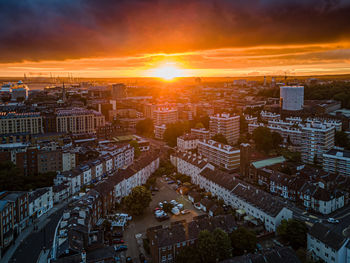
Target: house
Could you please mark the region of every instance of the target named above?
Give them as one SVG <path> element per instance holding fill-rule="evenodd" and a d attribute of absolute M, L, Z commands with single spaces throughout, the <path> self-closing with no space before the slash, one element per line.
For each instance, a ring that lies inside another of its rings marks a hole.
<path fill-rule="evenodd" d="M 344 231 L 348 226 L 348 224 L 338 226 L 330 227 L 324 224 L 320 223 L 315 223 L 311 228 L 307 235 L 307 250 L 310 254 L 316 261 L 320 259 L 328 263 L 345 263 L 350 262 L 350 240 L 349 236 L 343 236 Z"/>
<path fill-rule="evenodd" d="M 38 218 L 50 210 L 53 206 L 53 191 L 52 187 L 46 187 L 42 188 L 39 188 L 29 193 L 29 216 L 33 218 Z"/>
<path fill-rule="evenodd" d="M 69 185 L 63 184 L 58 184 L 60 185 L 55 185 L 52 187 L 53 193 L 53 197 L 55 205 L 56 204 L 68 199 L 69 196 L 70 198 L 70 190 Z"/>
<path fill-rule="evenodd" d="M 202 200 L 201 198 L 200 205 L 201 210 L 203 210 L 205 212 L 209 212 L 210 208 L 215 205 L 215 202 L 209 199 L 205 198 L 203 198 Z"/>

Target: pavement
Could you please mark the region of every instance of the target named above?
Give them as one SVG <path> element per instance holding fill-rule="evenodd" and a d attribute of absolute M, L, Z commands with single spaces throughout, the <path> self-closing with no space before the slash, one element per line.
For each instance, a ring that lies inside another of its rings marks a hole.
<path fill-rule="evenodd" d="M 33 224 L 28 227 L 20 233 L 15 242 L 6 252 L 3 257 L 0 261 L 0 263 L 11 262 L 20 262 L 33 263 L 37 262 L 39 256 L 44 248 L 48 249 L 51 248 L 55 229 L 60 218 L 61 218 L 64 208 L 68 203 L 67 201 L 53 207 L 50 211 L 40 217 L 35 224 L 38 228 L 36 231 Z"/>

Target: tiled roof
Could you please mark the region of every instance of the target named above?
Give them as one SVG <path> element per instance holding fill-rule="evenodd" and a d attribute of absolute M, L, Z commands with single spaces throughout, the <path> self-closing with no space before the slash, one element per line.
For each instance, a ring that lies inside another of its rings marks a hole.
<path fill-rule="evenodd" d="M 321 223 L 315 223 L 309 232 L 310 235 L 319 240 L 323 243 L 336 250 L 337 251 L 339 250 L 347 239 L 347 238 L 333 231 L 325 225 Z"/>

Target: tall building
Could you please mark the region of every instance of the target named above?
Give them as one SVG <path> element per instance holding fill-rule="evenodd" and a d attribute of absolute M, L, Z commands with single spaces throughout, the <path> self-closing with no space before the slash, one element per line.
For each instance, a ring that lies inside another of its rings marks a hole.
<path fill-rule="evenodd" d="M 335 126 L 331 124 L 315 123 L 307 123 L 301 127 L 302 135 L 302 158 L 303 162 L 313 164 L 315 161 L 322 162 L 323 154 L 332 149 L 335 145 L 334 138 L 335 140 Z"/>
<path fill-rule="evenodd" d="M 210 131 L 210 135 L 211 137 L 216 135 L 217 134 L 222 134 L 227 140 L 229 144 L 233 144 L 237 143 L 238 140 L 240 135 L 240 116 L 232 115 L 224 113 L 220 114 L 216 115 L 210 116 L 210 123 L 209 127 Z"/>
<path fill-rule="evenodd" d="M 191 128 L 191 135 L 195 136 L 199 139 L 210 139 L 210 134 L 209 130 L 207 130 L 204 128 Z"/>
<path fill-rule="evenodd" d="M 153 121 L 155 125 L 160 125 L 165 124 L 174 123 L 178 121 L 178 111 L 176 108 L 160 107 L 158 109 L 154 110 L 153 115 Z"/>
<path fill-rule="evenodd" d="M 292 111 L 302 110 L 304 102 L 304 87 L 302 86 L 281 86 L 280 89 L 280 101 L 281 107 L 283 110 L 287 110 Z"/>
<path fill-rule="evenodd" d="M 117 99 L 123 98 L 127 97 L 127 89 L 126 85 L 122 83 L 117 83 L 119 84 L 114 84 L 113 83 L 111 92 L 112 98 Z"/>
<path fill-rule="evenodd" d="M 222 144 L 213 140 L 198 140 L 198 153 L 208 159 L 208 161 L 221 168 L 228 170 L 232 170 L 239 167 L 240 163 L 240 150 L 233 147 L 229 145 Z"/>
<path fill-rule="evenodd" d="M 240 172 L 241 176 L 243 176 L 247 178 L 249 177 L 250 157 L 251 153 L 251 148 L 250 144 L 246 143 L 242 143 L 240 146 Z"/>
<path fill-rule="evenodd" d="M 17 113 L 15 112 L 0 112 L 0 135 L 21 133 L 22 134 L 36 134 L 43 133 L 43 122 L 41 114 L 37 112 Z"/>

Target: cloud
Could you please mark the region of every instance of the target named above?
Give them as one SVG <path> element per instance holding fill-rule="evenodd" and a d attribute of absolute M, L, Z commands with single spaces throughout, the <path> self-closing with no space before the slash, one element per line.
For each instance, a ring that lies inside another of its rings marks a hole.
<path fill-rule="evenodd" d="M 348 0 L 234 0 L 188 0 L 184 1 L 172 0 L 74 0 L 24 0 L 20 1 L 0 0 L 0 63 L 27 61 L 56 60 L 101 57 L 112 57 L 135 56 L 148 53 L 163 53 L 184 52 L 214 49 L 248 47 L 272 45 L 312 44 L 348 41 L 350 37 L 349 22 L 350 4 Z"/>

